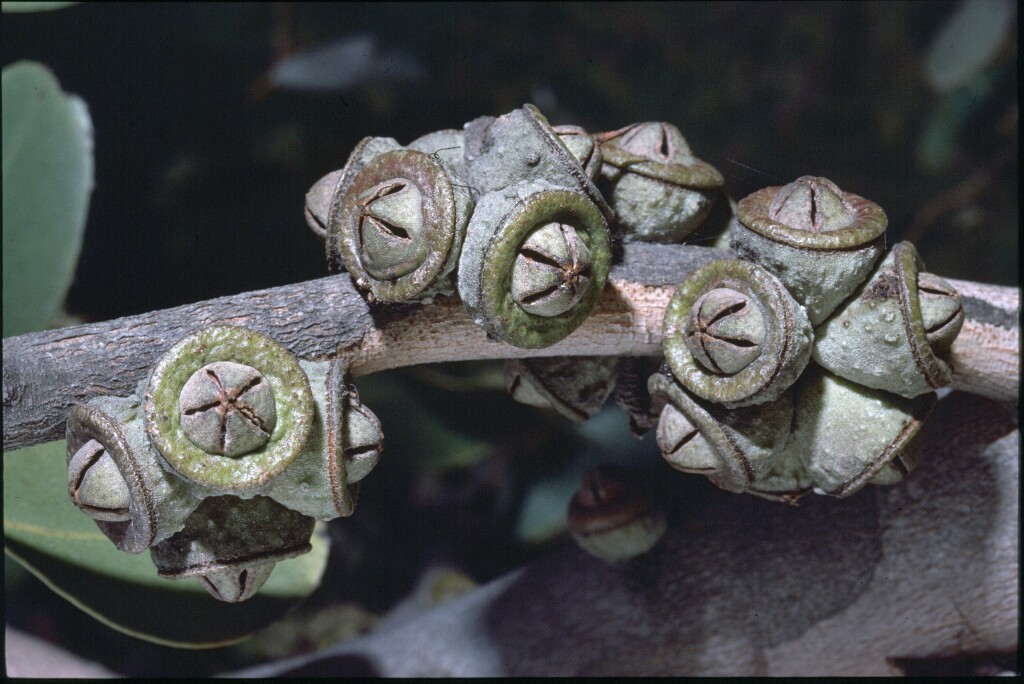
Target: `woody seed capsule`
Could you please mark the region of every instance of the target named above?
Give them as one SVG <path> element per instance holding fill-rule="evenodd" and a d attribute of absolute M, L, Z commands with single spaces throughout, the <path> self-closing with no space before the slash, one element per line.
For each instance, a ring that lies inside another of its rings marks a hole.
<path fill-rule="evenodd" d="M 132 520 L 129 508 L 132 499 L 128 486 L 112 458 L 101 443 L 94 439 L 89 439 L 72 457 L 69 464 L 69 493 L 75 506 L 96 520 L 111 522 L 124 522 Z"/>
<path fill-rule="evenodd" d="M 914 398 L 951 383 L 952 371 L 947 353 L 963 323 L 963 311 L 956 291 L 941 279 L 925 272 L 917 251 L 908 241 L 894 246 L 864 284 L 827 320 L 815 330 L 814 360 L 821 366 L 842 377 L 864 386 Z"/>
<path fill-rule="evenodd" d="M 635 490 L 624 483 L 610 469 L 598 468 L 585 473 L 578 490 L 570 502 L 567 517 L 570 531 L 574 539 L 584 550 L 608 563 L 618 564 L 647 552 L 657 543 L 667 528 L 665 512 Z"/>
<path fill-rule="evenodd" d="M 744 293 L 726 288 L 716 288 L 702 295 L 692 308 L 686 323 L 686 341 L 692 353 L 709 370 L 726 374 L 734 374 L 746 367 L 759 356 L 765 333 L 764 319 L 758 309 Z"/>
<path fill-rule="evenodd" d="M 536 315 L 548 317 L 560 315 L 575 306 L 586 291 L 591 275 L 591 257 L 588 249 L 573 226 L 563 223 L 553 222 L 538 228 L 521 244 L 513 269 L 511 286 L 514 299 L 523 310 Z"/>
<path fill-rule="evenodd" d="M 918 274 L 918 294 L 923 324 L 929 346 L 938 353 L 949 349 L 962 327 L 964 316 L 962 304 L 958 292 L 941 278 L 931 273 L 923 272 Z"/>
<path fill-rule="evenodd" d="M 715 168 L 695 156 L 678 128 L 665 122 L 635 123 L 622 129 L 596 135 L 601 142 L 603 188 L 615 212 L 616 220 L 627 239 L 662 242 L 681 242 L 704 222 L 720 195 L 724 179 Z"/>
<path fill-rule="evenodd" d="M 273 391 L 263 375 L 252 367 L 232 362 L 216 362 L 207 365 L 195 372 L 183 387 L 179 401 L 181 424 L 186 435 L 194 444 L 207 453 L 232 457 L 246 454 L 262 447 L 269 439 L 277 420 Z"/>
<path fill-rule="evenodd" d="M 887 217 L 878 205 L 852 193 L 844 192 L 828 179 L 805 175 L 788 185 L 764 188 L 741 200 L 737 206 L 737 221 L 730 230 L 732 247 L 740 257 L 757 263 L 779 278 L 796 301 L 805 307 L 808 320 L 816 326 L 828 317 L 868 275 L 882 253 Z"/>

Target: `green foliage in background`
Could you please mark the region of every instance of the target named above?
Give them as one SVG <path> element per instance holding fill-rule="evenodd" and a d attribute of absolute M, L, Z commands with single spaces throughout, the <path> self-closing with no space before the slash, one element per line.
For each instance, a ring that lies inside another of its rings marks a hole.
<path fill-rule="evenodd" d="M 319 586 L 328 556 L 328 541 L 322 532 L 313 536 L 313 552 L 280 563 L 258 596 L 244 604 L 226 605 L 212 600 L 197 580 L 171 581 L 160 579 L 147 554 L 122 554 L 68 499 L 65 442 L 57 441 L 4 454 L 4 520 L 5 552 L 57 593 L 104 624 L 127 634 L 165 645 L 198 648 L 234 643 L 280 618 Z M 84 101 L 62 91 L 56 78 L 45 66 L 31 62 L 19 62 L 3 70 L 3 333 L 5 337 L 44 329 L 59 315 L 73 276 L 81 246 L 93 181 L 92 123 Z"/>
<path fill-rule="evenodd" d="M 196 578 L 174 581 L 160 579 L 147 553 L 132 555 L 119 551 L 98 529 L 92 520 L 71 505 L 66 489 L 67 471 L 64 441 L 57 441 L 4 454 L 4 530 L 6 551 L 54 591 L 108 626 L 130 635 L 165 645 L 198 648 L 220 646 L 237 641 L 279 619 L 318 587 L 328 557 L 328 542 L 322 530 L 312 537 L 312 552 L 278 563 L 271 577 L 255 597 L 238 605 L 213 601 Z"/>
<path fill-rule="evenodd" d="M 3 159 L 3 337 L 44 329 L 60 311 L 72 279 L 80 250 L 93 182 L 93 141 L 91 120 L 85 103 L 75 96 L 64 93 L 54 75 L 44 66 L 31 62 L 19 62 L 2 70 Z"/>

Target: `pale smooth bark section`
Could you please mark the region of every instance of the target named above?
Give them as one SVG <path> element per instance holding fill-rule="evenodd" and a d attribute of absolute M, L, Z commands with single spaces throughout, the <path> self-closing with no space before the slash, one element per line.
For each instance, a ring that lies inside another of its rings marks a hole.
<path fill-rule="evenodd" d="M 8 626 L 5 630 L 5 654 L 6 676 L 14 678 L 47 678 L 80 679 L 118 678 L 122 676 L 98 664 L 87 661 L 48 642 Z"/>
<path fill-rule="evenodd" d="M 941 401 L 927 426 L 922 464 L 903 484 L 868 488 L 844 500 L 815 495 L 792 507 L 725 492 L 707 497 L 707 506 L 674 517 L 668 533 L 651 553 L 622 568 L 611 567 L 570 546 L 424 614 L 323 652 L 236 673 L 241 676 L 378 674 L 384 676 L 661 675 L 707 676 L 874 675 L 899 674 L 897 660 L 941 658 L 1016 650 L 1019 633 L 1019 442 L 1015 408 L 957 392 Z"/>
<path fill-rule="evenodd" d="M 964 303 L 966 318 L 962 332 L 955 341 L 951 351 L 951 360 L 954 370 L 954 385 L 959 389 L 997 399 L 1015 399 L 1019 396 L 1020 366 L 1019 290 L 1014 288 L 947 279 L 950 284 L 958 290 Z"/>

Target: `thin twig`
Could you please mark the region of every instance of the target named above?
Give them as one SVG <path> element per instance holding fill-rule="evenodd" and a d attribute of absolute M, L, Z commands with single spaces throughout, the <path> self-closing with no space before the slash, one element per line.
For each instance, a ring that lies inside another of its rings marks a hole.
<path fill-rule="evenodd" d="M 432 305 L 395 305 L 377 308 L 367 305 L 345 274 L 272 289 L 250 292 L 110 321 L 46 331 L 3 340 L 4 450 L 9 450 L 62 438 L 67 411 L 74 405 L 99 395 L 130 396 L 162 354 L 178 340 L 197 329 L 220 324 L 241 325 L 269 335 L 303 359 L 347 358 L 356 376 L 396 367 L 450 361 L 539 356 L 660 355 L 662 315 L 674 288 L 693 270 L 713 260 L 733 256 L 728 251 L 696 246 L 632 244 L 615 268 L 594 312 L 580 328 L 559 343 L 543 349 L 527 350 L 488 340 L 457 298 L 440 298 Z M 963 290 L 967 322 L 953 349 L 956 387 L 1002 399 L 1016 398 L 1019 366 L 1018 291 L 1011 288 L 957 282 Z"/>

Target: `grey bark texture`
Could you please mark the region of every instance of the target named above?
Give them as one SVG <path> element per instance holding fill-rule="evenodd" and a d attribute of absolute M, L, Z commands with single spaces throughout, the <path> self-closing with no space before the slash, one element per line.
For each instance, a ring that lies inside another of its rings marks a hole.
<path fill-rule="evenodd" d="M 272 336 L 303 360 L 320 360 L 338 355 L 347 358 L 356 376 L 394 367 L 444 361 L 566 355 L 660 355 L 662 314 L 674 288 L 692 271 L 715 259 L 732 257 L 731 252 L 701 246 L 630 244 L 621 262 L 615 265 L 595 311 L 581 327 L 563 341 L 544 349 L 527 350 L 488 340 L 457 298 L 440 298 L 431 305 L 368 306 L 345 274 L 271 289 L 240 294 L 106 322 L 64 328 L 3 339 L 3 406 L 5 451 L 63 438 L 66 415 L 71 406 L 99 395 L 129 396 L 164 352 L 184 335 L 211 325 L 241 325 Z M 998 399 L 1015 399 L 1019 390 L 1019 293 L 1016 289 L 956 281 L 954 285 L 969 290 L 964 299 L 967 321 L 953 348 L 954 386 Z"/>
<path fill-rule="evenodd" d="M 1015 407 L 956 392 L 941 400 L 927 428 L 921 467 L 900 486 L 871 487 L 847 499 L 809 497 L 797 508 L 723 492 L 702 509 L 675 518 L 659 545 L 624 568 L 611 567 L 571 546 L 425 613 L 324 651 L 235 673 L 240 676 L 310 675 L 459 676 L 580 675 L 899 675 L 903 659 L 945 658 L 1016 650 L 1018 638 L 1019 437 Z"/>
<path fill-rule="evenodd" d="M 306 282 L 226 297 L 108 321 L 46 331 L 3 339 L 3 406 L 5 451 L 63 438 L 65 420 L 71 406 L 100 395 L 129 396 L 159 358 L 172 344 L 195 330 L 214 325 L 241 325 L 271 336 L 303 360 L 320 360 L 339 355 L 350 358 L 355 376 L 387 368 L 441 360 L 461 360 L 565 353 L 566 343 L 542 350 L 520 350 L 503 343 L 488 341 L 457 298 L 441 298 L 431 305 L 369 306 L 357 291 L 347 273 Z M 676 284 L 690 272 L 713 259 L 731 257 L 728 251 L 686 246 L 665 246 L 659 250 L 640 245 L 631 248 L 616 269 L 616 279 L 657 287 Z M 628 313 L 628 302 L 609 289 L 603 298 L 604 311 L 614 315 Z M 629 342 L 612 338 L 604 346 L 620 344 L 628 354 Z M 603 321 L 587 321 L 588 327 L 597 330 Z"/>

